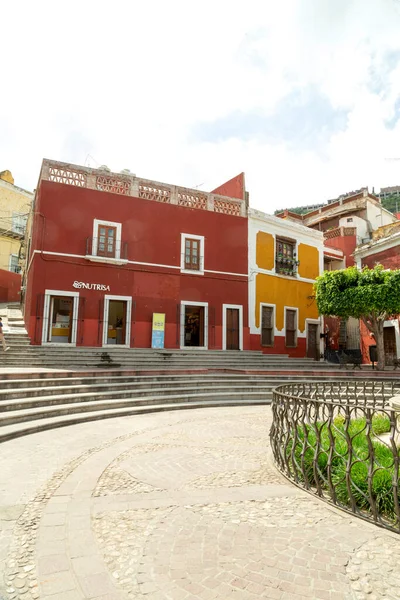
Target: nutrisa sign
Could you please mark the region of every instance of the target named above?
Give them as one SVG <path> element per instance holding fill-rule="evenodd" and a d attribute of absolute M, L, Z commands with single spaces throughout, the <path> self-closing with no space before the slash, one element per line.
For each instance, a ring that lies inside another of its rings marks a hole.
<path fill-rule="evenodd" d="M 74 281 L 72 285 L 74 288 L 79 289 L 84 289 L 102 291 L 110 291 L 110 286 L 102 284 L 90 283 L 86 283 L 82 282 Z"/>

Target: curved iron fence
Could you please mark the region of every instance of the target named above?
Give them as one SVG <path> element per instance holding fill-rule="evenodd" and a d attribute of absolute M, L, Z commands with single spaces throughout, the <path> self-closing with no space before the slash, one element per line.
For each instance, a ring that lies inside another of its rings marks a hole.
<path fill-rule="evenodd" d="M 400 413 L 391 406 L 391 398 L 400 395 L 400 381 L 353 381 L 330 383 L 291 383 L 280 386 L 274 390 L 272 405 L 273 422 L 270 433 L 271 445 L 277 467 L 290 480 L 323 499 L 366 520 L 400 533 Z"/>

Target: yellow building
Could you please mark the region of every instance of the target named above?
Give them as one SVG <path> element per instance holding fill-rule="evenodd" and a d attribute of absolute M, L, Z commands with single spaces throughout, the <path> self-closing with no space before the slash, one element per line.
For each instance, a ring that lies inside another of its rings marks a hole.
<path fill-rule="evenodd" d="M 268 215 L 253 209 L 249 209 L 249 323 L 251 349 L 261 349 L 266 353 L 283 354 L 302 357 L 319 358 L 323 346 L 320 336 L 322 331 L 313 291 L 313 284 L 316 278 L 323 270 L 323 234 L 301 225 Z"/>
<path fill-rule="evenodd" d="M 14 180 L 10 171 L 6 170 L 0 173 L 0 269 L 17 272 L 19 272 L 21 267 L 20 261 L 21 247 L 24 241 L 26 225 L 34 194 L 14 185 Z"/>

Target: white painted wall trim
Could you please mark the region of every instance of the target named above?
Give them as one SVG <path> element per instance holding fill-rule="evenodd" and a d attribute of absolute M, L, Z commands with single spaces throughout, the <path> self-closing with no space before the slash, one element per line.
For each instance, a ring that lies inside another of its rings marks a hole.
<path fill-rule="evenodd" d="M 243 351 L 243 305 L 223 304 L 222 307 L 222 349 L 226 351 L 226 337 L 227 313 L 227 309 L 239 309 L 239 350 Z"/>
<path fill-rule="evenodd" d="M 113 259 L 108 259 L 104 257 L 98 257 L 99 262 L 114 264 L 131 264 L 149 267 L 163 268 L 170 269 L 181 270 L 181 266 L 156 263 L 151 263 L 138 261 L 119 259 L 118 262 Z M 43 254 L 56 256 L 73 258 L 88 259 L 89 257 L 85 255 L 72 254 L 66 253 L 48 251 L 34 250 L 32 253 L 31 259 L 27 270 L 29 271 L 35 254 Z M 228 275 L 240 277 L 248 277 L 248 274 L 208 270 L 204 270 L 202 274 L 209 273 L 213 274 Z M 185 273 L 194 275 L 198 274 L 196 271 L 186 270 Z M 92 256 L 90 260 L 94 260 Z"/>
<path fill-rule="evenodd" d="M 181 301 L 180 318 L 180 349 L 191 350 L 208 349 L 208 331 L 209 327 L 208 314 L 208 302 L 186 301 Z M 204 307 L 204 346 L 193 347 L 185 346 L 184 341 L 185 343 L 185 306 L 200 306 Z"/>
<path fill-rule="evenodd" d="M 76 346 L 77 328 L 77 323 L 79 300 L 79 292 L 75 292 L 58 290 L 47 290 L 46 288 L 45 292 L 43 314 L 42 337 L 42 345 L 61 346 L 63 345 L 68 346 Z M 73 306 L 72 321 L 71 342 L 56 343 L 47 341 L 47 334 L 49 326 L 49 321 L 51 317 L 50 313 L 51 299 L 52 296 L 70 297 L 74 298 Z"/>
<path fill-rule="evenodd" d="M 127 302 L 126 314 L 125 335 L 125 344 L 119 344 L 118 347 L 121 348 L 129 348 L 130 346 L 131 323 L 132 303 L 132 296 L 126 296 L 112 295 L 106 294 L 104 297 L 103 327 L 102 342 L 102 347 L 110 347 L 110 344 L 107 344 L 108 332 L 108 326 L 109 304 L 110 300 L 123 301 Z"/>

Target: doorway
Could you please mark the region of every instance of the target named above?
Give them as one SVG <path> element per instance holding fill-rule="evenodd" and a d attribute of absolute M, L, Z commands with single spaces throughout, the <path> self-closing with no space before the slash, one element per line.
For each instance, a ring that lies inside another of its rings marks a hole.
<path fill-rule="evenodd" d="M 72 331 L 73 307 L 74 299 L 70 297 L 56 296 L 50 296 L 48 331 L 47 341 L 53 343 L 71 343 Z"/>
<path fill-rule="evenodd" d="M 226 308 L 226 350 L 239 350 L 239 310 L 235 308 Z"/>
<path fill-rule="evenodd" d="M 388 327 L 384 327 L 384 347 L 385 361 L 387 365 L 393 364 L 393 359 L 397 358 L 396 335 L 395 326 L 390 326 Z"/>
<path fill-rule="evenodd" d="M 222 304 L 222 350 L 243 350 L 243 305 L 226 304 Z"/>
<path fill-rule="evenodd" d="M 75 345 L 77 334 L 77 323 L 79 299 L 79 292 L 66 292 L 55 290 L 46 290 L 44 296 L 42 335 L 42 344 L 68 344 Z"/>
<path fill-rule="evenodd" d="M 319 324 L 307 323 L 307 357 L 316 360 L 320 360 L 320 348 L 318 331 L 319 331 Z"/>
<path fill-rule="evenodd" d="M 188 348 L 199 348 L 206 349 L 208 346 L 208 303 L 182 301 L 180 305 L 180 345 L 181 349 Z"/>
<path fill-rule="evenodd" d="M 204 347 L 204 306 L 185 306 L 185 336 L 184 334 L 185 347 Z"/>
<path fill-rule="evenodd" d="M 104 309 L 103 342 L 103 346 L 113 346 L 130 347 L 130 325 L 132 301 L 131 297 L 113 296 L 106 295 L 104 299 Z"/>

